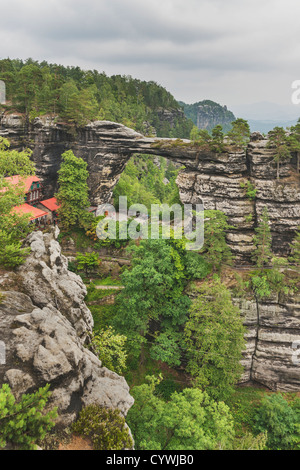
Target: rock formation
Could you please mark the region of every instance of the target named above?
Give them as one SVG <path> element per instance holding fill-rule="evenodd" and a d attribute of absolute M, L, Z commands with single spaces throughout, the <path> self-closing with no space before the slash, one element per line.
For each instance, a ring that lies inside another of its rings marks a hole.
<path fill-rule="evenodd" d="M 244 374 L 241 382 L 256 382 L 264 385 L 274 391 L 300 391 L 300 356 L 299 352 L 300 340 L 300 295 L 282 296 L 276 295 L 261 302 L 254 299 L 233 299 L 234 304 L 238 306 L 247 328 L 247 349 L 243 358 Z"/>
<path fill-rule="evenodd" d="M 259 133 L 254 133 L 246 151 L 234 151 L 218 154 L 207 152 L 202 154 L 186 140 L 148 138 L 120 124 L 104 121 L 92 123 L 72 134 L 66 126 L 49 120 L 36 119 L 30 127 L 24 127 L 19 117 L 3 116 L 0 134 L 10 139 L 14 147 L 19 148 L 25 143 L 31 146 L 38 176 L 43 178 L 46 198 L 52 196 L 56 186 L 61 154 L 67 149 L 72 149 L 74 153 L 87 161 L 90 174 L 89 184 L 92 202 L 96 204 L 109 201 L 114 187 L 128 160 L 133 154 L 144 153 L 166 157 L 185 166 L 178 176 L 177 182 L 182 203 L 203 203 L 205 209 L 216 209 L 224 212 L 233 228 L 227 233 L 227 239 L 238 263 L 249 263 L 254 246 L 253 237 L 264 207 L 268 209 L 272 234 L 274 252 L 279 255 L 286 255 L 295 232 L 300 227 L 300 188 L 295 159 L 281 165 L 280 180 L 276 181 L 276 166 L 271 149 L 267 148 L 267 140 Z M 254 299 L 237 301 L 248 328 L 248 349 L 244 359 L 245 373 L 243 380 L 255 380 L 274 389 L 287 390 L 300 390 L 300 367 L 292 362 L 293 351 L 292 346 L 295 341 L 300 341 L 299 299 L 296 295 L 291 298 L 274 298 L 259 302 Z M 44 253 L 41 243 L 37 241 L 39 257 L 32 259 L 21 270 L 25 286 L 32 291 L 32 301 L 42 312 L 49 308 L 61 314 L 65 321 L 72 321 L 79 336 L 84 336 L 85 327 L 90 328 L 89 314 L 81 315 L 82 308 L 80 303 L 83 297 L 77 289 L 74 304 L 71 297 L 64 297 L 65 287 L 71 282 L 76 285 L 75 278 L 65 278 L 64 269 L 59 263 L 64 259 L 53 253 L 46 265 L 42 265 Z M 248 182 L 256 189 L 255 199 L 250 199 L 245 188 Z M 68 406 L 79 401 L 67 395 Z M 35 286 L 35 282 L 45 287 L 44 302 L 41 289 Z M 58 284 L 56 277 L 57 272 L 62 272 L 62 280 Z M 36 272 L 40 268 L 41 276 L 27 272 L 32 269 Z M 11 317 L 3 317 L 0 321 L 10 321 L 15 325 Z M 92 387 L 93 380 L 82 381 Z M 78 387 L 73 396 L 78 397 Z M 123 408 L 128 407 L 129 399 Z M 56 292 L 54 299 L 52 291 Z"/>
<path fill-rule="evenodd" d="M 281 165 L 279 182 L 276 178 L 276 166 L 273 160 L 272 150 L 266 147 L 267 141 L 260 133 L 254 133 L 246 151 L 234 151 L 218 154 L 210 152 L 199 153 L 198 149 L 186 140 L 148 138 L 120 124 L 104 121 L 97 121 L 73 132 L 66 126 L 45 118 L 36 118 L 31 126 L 24 126 L 19 116 L 3 116 L 0 122 L 0 134 L 10 139 L 14 147 L 19 148 L 26 144 L 32 148 L 38 176 L 44 181 L 44 198 L 51 197 L 57 188 L 57 172 L 60 166 L 62 153 L 69 148 L 88 162 L 90 195 L 92 205 L 110 201 L 113 188 L 117 182 L 128 160 L 133 154 L 144 153 L 163 156 L 186 167 L 180 173 L 177 181 L 183 203 L 204 203 L 204 209 L 221 209 L 228 217 L 228 223 L 234 227 L 228 234 L 228 241 L 238 261 L 249 263 L 250 255 L 253 250 L 253 234 L 265 206 L 268 209 L 273 239 L 273 249 L 276 254 L 285 255 L 288 251 L 296 229 L 300 226 L 300 191 L 299 178 L 296 174 L 294 160 Z M 250 182 L 257 190 L 255 200 L 250 200 L 242 186 Z"/>
<path fill-rule="evenodd" d="M 27 243 L 32 250 L 25 264 L 19 268 L 16 274 L 11 273 L 8 277 L 1 278 L 1 292 L 5 295 L 0 304 L 0 341 L 5 345 L 6 353 L 5 364 L 0 365 L 0 384 L 8 383 L 17 398 L 23 393 L 29 393 L 49 383 L 52 394 L 48 407 L 57 406 L 59 413 L 58 426 L 65 426 L 73 422 L 82 407 L 94 403 L 120 410 L 125 415 L 134 402 L 129 393 L 129 388 L 124 378 L 105 368 L 94 354 L 85 347 L 86 334 L 92 330 L 93 320 L 90 312 L 84 302 L 86 289 L 80 277 L 67 270 L 67 260 L 60 252 L 60 247 L 57 241 L 57 229 L 50 233 L 34 232 L 28 238 Z"/>

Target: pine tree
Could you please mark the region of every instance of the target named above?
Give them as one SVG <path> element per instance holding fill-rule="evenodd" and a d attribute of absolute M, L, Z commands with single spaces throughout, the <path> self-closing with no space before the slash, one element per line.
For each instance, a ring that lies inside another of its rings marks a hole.
<path fill-rule="evenodd" d="M 291 245 L 292 257 L 291 255 L 290 261 L 296 265 L 296 266 L 300 267 L 300 232 L 296 232 L 296 235 L 294 240 L 292 244 Z"/>
<path fill-rule="evenodd" d="M 285 131 L 283 127 L 276 127 L 268 133 L 268 142 L 267 147 L 274 150 L 274 161 L 277 167 L 277 179 L 281 178 L 280 177 L 280 163 L 288 158 L 292 158 L 290 152 L 288 145 L 288 138 Z"/>
<path fill-rule="evenodd" d="M 221 125 L 216 125 L 212 130 L 212 139 L 210 143 L 211 149 L 213 151 L 217 153 L 222 153 L 224 150 L 224 134 Z"/>
<path fill-rule="evenodd" d="M 237 119 L 231 123 L 232 127 L 231 131 L 228 132 L 228 136 L 233 144 L 238 148 L 242 148 L 246 146 L 249 141 L 250 135 L 250 128 L 248 122 L 243 119 L 239 118 Z"/>
<path fill-rule="evenodd" d="M 272 257 L 272 253 L 271 249 L 272 243 L 272 239 L 271 232 L 269 224 L 269 217 L 268 213 L 267 208 L 263 209 L 261 220 L 258 226 L 255 230 L 256 234 L 254 237 L 254 243 L 256 247 L 255 251 L 254 251 L 252 259 L 256 262 L 257 267 L 261 268 L 268 264 Z"/>
<path fill-rule="evenodd" d="M 288 142 L 290 146 L 291 151 L 296 153 L 297 155 L 297 169 L 299 173 L 300 171 L 300 119 L 298 119 L 298 121 L 296 125 L 291 127 L 291 133 L 289 137 L 288 138 Z"/>

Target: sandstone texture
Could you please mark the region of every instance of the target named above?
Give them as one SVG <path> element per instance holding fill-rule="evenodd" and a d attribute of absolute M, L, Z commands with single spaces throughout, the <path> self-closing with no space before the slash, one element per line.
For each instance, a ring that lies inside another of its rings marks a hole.
<path fill-rule="evenodd" d="M 276 181 L 276 166 L 272 149 L 267 148 L 267 139 L 258 132 L 252 134 L 250 142 L 245 150 L 231 150 L 223 153 L 201 152 L 187 140 L 165 139 L 146 137 L 120 124 L 106 121 L 93 122 L 80 129 L 71 129 L 48 118 L 38 118 L 30 125 L 24 124 L 18 116 L 3 115 L 0 122 L 0 134 L 10 139 L 14 148 L 21 148 L 25 143 L 32 148 L 38 176 L 44 181 L 44 197 L 52 197 L 57 187 L 57 172 L 60 166 L 62 153 L 69 148 L 88 163 L 90 196 L 92 205 L 110 201 L 113 189 L 131 155 L 143 153 L 165 157 L 184 167 L 177 178 L 181 201 L 185 203 L 203 203 L 205 209 L 221 210 L 225 213 L 232 228 L 227 232 L 227 240 L 233 252 L 237 264 L 249 264 L 254 247 L 253 238 L 264 208 L 268 208 L 273 244 L 273 250 L 276 255 L 284 256 L 289 253 L 291 241 L 300 225 L 300 179 L 297 173 L 295 157 L 280 166 L 280 179 Z M 242 381 L 255 380 L 273 389 L 284 390 L 300 390 L 300 365 L 292 361 L 295 342 L 300 341 L 299 299 L 296 295 L 290 298 L 274 298 L 258 303 L 256 299 L 237 301 L 248 329 L 247 338 L 247 350 L 244 356 L 245 374 Z M 91 319 L 84 306 L 84 286 L 71 273 L 67 274 L 66 261 L 59 254 L 60 249 L 53 241 L 41 240 L 40 235 L 33 234 L 29 242 L 36 247 L 34 253 L 20 270 L 24 285 L 28 290 L 29 299 L 41 312 L 55 309 L 69 322 L 79 341 L 84 341 L 86 329 L 91 328 Z M 41 366 L 45 352 L 43 343 L 29 360 Z M 250 183 L 256 191 L 254 200 L 247 195 L 246 185 Z M 85 387 L 80 399 L 82 401 L 93 382 L 84 380 Z M 36 379 L 35 372 L 21 377 L 24 383 Z M 58 370 L 55 360 L 52 356 L 48 374 Z M 58 361 L 68 367 L 71 359 L 61 357 Z M 4 324 L 11 317 L 2 317 Z M 43 241 L 48 246 L 44 251 Z M 74 397 L 72 403 L 79 403 Z"/>
<path fill-rule="evenodd" d="M 87 334 L 93 328 L 93 320 L 90 312 L 83 301 L 86 293 L 85 287 L 80 277 L 68 271 L 66 258 L 61 255 L 57 239 L 57 229 L 49 233 L 33 232 L 26 241 L 32 250 L 25 264 L 20 268 L 14 277 L 19 289 L 5 291 L 2 284 L 1 292 L 5 295 L 0 304 L 0 341 L 5 347 L 5 360 L 0 366 L 0 384 L 8 383 L 17 398 L 24 393 L 29 393 L 49 383 L 52 394 L 48 407 L 58 406 L 59 415 L 56 426 L 66 426 L 75 420 L 82 407 L 94 403 L 120 410 L 125 416 L 134 401 L 129 392 L 129 388 L 124 378 L 102 366 L 101 361 L 85 346 Z"/>
<path fill-rule="evenodd" d="M 283 255 L 287 254 L 296 229 L 300 226 L 300 180 L 297 174 L 295 157 L 280 166 L 280 180 L 276 181 L 276 166 L 272 149 L 267 148 L 267 139 L 258 132 L 252 134 L 250 143 L 245 151 L 233 150 L 218 154 L 211 152 L 201 152 L 187 140 L 150 137 L 146 137 L 123 125 L 107 121 L 96 121 L 76 130 L 47 117 L 37 118 L 30 125 L 25 123 L 16 115 L 3 115 L 0 119 L 0 135 L 7 137 L 15 148 L 22 148 L 25 142 L 33 151 L 33 159 L 37 169 L 37 173 L 44 183 L 44 198 L 52 197 L 57 187 L 57 173 L 61 163 L 61 154 L 66 150 L 70 149 L 88 163 L 90 196 L 92 205 L 110 202 L 113 189 L 131 156 L 140 153 L 163 156 L 184 167 L 177 179 L 181 199 L 183 203 L 203 203 L 205 209 L 215 209 L 223 211 L 227 215 L 229 224 L 235 227 L 228 232 L 228 242 L 232 249 L 237 262 L 249 264 L 253 245 L 254 228 L 258 225 L 264 206 L 268 209 L 273 239 L 273 249 L 276 254 Z M 250 199 L 244 186 L 250 183 L 257 190 L 255 199 Z"/>
<path fill-rule="evenodd" d="M 243 359 L 244 374 L 240 382 L 256 382 L 264 385 L 274 391 L 285 391 L 296 392 L 300 390 L 300 296 L 286 297 L 280 297 L 276 296 L 259 302 L 254 299 L 233 299 L 234 304 L 239 307 L 247 332 L 246 336 L 247 346 Z"/>

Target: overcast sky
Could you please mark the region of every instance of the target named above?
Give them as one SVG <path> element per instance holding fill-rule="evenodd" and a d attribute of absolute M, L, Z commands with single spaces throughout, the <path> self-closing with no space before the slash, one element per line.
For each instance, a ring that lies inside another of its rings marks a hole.
<path fill-rule="evenodd" d="M 46 0 L 0 0 L 1 27 L 0 32 L 0 58 L 31 58 L 68 65 L 78 65 L 85 69 L 96 69 L 109 74 L 128 74 L 147 81 L 154 80 L 170 91 L 176 99 L 191 103 L 205 99 L 211 99 L 229 107 L 242 103 L 265 101 L 290 105 L 292 92 L 291 83 L 300 78 L 300 0 Z"/>

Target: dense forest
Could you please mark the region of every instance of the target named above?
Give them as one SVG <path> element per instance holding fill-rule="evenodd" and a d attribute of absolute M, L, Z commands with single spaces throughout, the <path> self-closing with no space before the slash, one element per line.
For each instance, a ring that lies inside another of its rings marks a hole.
<path fill-rule="evenodd" d="M 70 124 L 81 126 L 85 124 L 90 120 L 108 120 L 118 122 L 146 134 L 155 134 L 162 137 L 171 137 L 188 138 L 194 123 L 186 118 L 175 98 L 163 87 L 152 81 L 148 82 L 135 79 L 130 76 L 117 75 L 110 77 L 95 70 L 84 71 L 79 67 L 67 67 L 55 64 L 49 64 L 45 61 L 39 62 L 29 59 L 25 61 L 5 59 L 0 61 L 0 80 L 5 81 L 7 104 L 1 108 L 24 114 L 28 120 L 33 120 L 36 116 L 47 115 L 58 118 Z M 161 119 L 161 110 L 167 110 L 171 112 L 171 119 Z"/>

